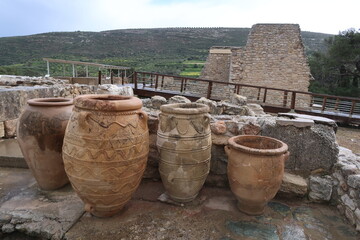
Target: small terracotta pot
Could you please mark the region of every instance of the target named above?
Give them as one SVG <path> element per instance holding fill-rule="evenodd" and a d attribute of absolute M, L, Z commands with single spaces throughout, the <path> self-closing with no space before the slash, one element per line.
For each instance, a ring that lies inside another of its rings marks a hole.
<path fill-rule="evenodd" d="M 279 189 L 281 184 L 284 172 L 284 162 L 289 158 L 288 146 L 281 141 L 270 137 L 248 135 L 234 136 L 228 140 L 228 145 L 224 147 L 228 158 L 228 165 L 227 169 L 229 182 L 231 189 L 238 201 L 238 207 L 240 211 L 250 215 L 261 215 L 264 211 L 266 205 L 275 195 Z"/>
<path fill-rule="evenodd" d="M 85 204 L 85 210 L 98 217 L 106 217 L 114 215 L 122 209 L 140 184 L 147 161 L 149 149 L 149 136 L 147 124 L 147 114 L 141 110 L 142 104 L 141 100 L 135 97 L 115 95 L 83 95 L 74 99 L 75 106 L 65 134 L 63 149 L 63 155 L 66 172 L 74 189 Z"/>
<path fill-rule="evenodd" d="M 195 103 L 181 103 L 179 104 L 169 104 L 160 106 L 161 112 L 159 116 L 159 128 L 157 134 L 157 146 L 160 154 L 159 167 L 161 178 L 168 195 L 175 201 L 180 202 L 187 202 L 191 201 L 197 196 L 205 181 L 210 169 L 211 145 L 210 119 L 208 113 L 209 109 L 206 105 Z"/>
<path fill-rule="evenodd" d="M 26 106 L 19 119 L 17 125 L 17 139 L 21 150 L 28 165 L 41 189 L 48 190 L 53 190 L 61 187 L 69 182 L 68 178 L 65 172 L 62 157 L 62 147 L 65 130 L 73 107 L 73 100 L 64 98 L 39 98 L 26 101 L 29 104 Z"/>

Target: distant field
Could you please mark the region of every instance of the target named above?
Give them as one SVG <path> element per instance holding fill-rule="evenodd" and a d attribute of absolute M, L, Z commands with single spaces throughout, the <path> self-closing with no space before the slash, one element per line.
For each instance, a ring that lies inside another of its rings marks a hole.
<path fill-rule="evenodd" d="M 187 60 L 182 63 L 183 65 L 183 69 L 180 74 L 180 76 L 188 77 L 192 77 L 196 78 L 200 76 L 205 63 L 205 61 L 195 60 Z"/>

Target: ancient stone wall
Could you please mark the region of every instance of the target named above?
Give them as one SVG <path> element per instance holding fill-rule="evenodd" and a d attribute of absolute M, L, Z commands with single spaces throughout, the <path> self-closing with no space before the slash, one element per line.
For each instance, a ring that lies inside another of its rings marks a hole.
<path fill-rule="evenodd" d="M 219 81 L 228 82 L 229 80 L 230 74 L 231 52 L 234 47 L 212 47 L 210 50 L 209 55 L 206 62 L 201 74 L 200 78 L 205 79 L 209 79 Z"/>
<path fill-rule="evenodd" d="M 311 75 L 300 33 L 301 33 L 299 25 L 295 24 L 257 24 L 252 27 L 245 48 L 225 47 L 222 49 L 218 47 L 211 48 L 207 62 L 200 78 L 225 81 L 236 83 L 247 84 L 275 88 L 294 90 L 307 92 Z M 279 92 L 273 91 L 268 93 L 267 97 L 267 101 L 273 103 L 279 103 L 283 102 L 283 95 Z M 256 89 L 243 88 L 239 93 L 246 96 L 251 100 L 251 95 L 255 98 L 258 93 Z M 308 105 L 310 101 L 307 96 L 303 95 L 303 106 Z M 226 57 L 215 51 L 227 51 Z"/>

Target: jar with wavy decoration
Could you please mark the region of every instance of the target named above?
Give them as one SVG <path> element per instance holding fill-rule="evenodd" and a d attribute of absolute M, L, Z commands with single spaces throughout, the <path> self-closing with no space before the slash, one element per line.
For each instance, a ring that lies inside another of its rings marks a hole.
<path fill-rule="evenodd" d="M 187 202 L 191 201 L 197 196 L 205 181 L 210 169 L 211 147 L 211 137 L 209 109 L 207 105 L 196 103 L 180 103 L 178 104 L 167 104 L 160 107 L 161 112 L 159 115 L 159 126 L 157 134 L 157 145 L 160 155 L 159 166 L 159 170 L 162 181 L 167 193 L 172 200 L 179 202 Z"/>
<path fill-rule="evenodd" d="M 114 215 L 122 209 L 129 200 L 140 184 L 146 166 L 149 149 L 149 136 L 147 122 L 147 114 L 141 110 L 142 104 L 141 100 L 135 97 L 115 95 L 83 95 L 74 99 L 75 106 L 65 133 L 63 149 L 63 155 L 66 172 L 74 189 L 85 204 L 85 210 L 98 217 L 106 217 Z"/>

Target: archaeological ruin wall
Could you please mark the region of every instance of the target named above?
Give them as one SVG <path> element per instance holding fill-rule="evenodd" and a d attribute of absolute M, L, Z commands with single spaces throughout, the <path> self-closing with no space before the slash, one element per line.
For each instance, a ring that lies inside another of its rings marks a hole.
<path fill-rule="evenodd" d="M 211 48 L 208 58 L 200 78 L 237 83 L 292 90 L 308 92 L 309 82 L 311 78 L 310 71 L 301 37 L 301 32 L 298 24 L 256 24 L 252 28 L 248 37 L 247 43 L 244 48 L 234 47 L 215 47 Z M 283 102 L 284 98 L 274 91 L 267 92 L 267 99 L 271 99 L 274 104 L 279 101 Z M 258 92 L 255 90 L 245 90 L 239 92 L 248 97 L 249 101 L 258 96 Z M 304 105 L 310 101 L 308 97 L 304 94 L 303 99 Z M 290 103 L 291 96 L 287 96 L 287 102 Z M 264 96 L 263 92 L 259 96 Z"/>

